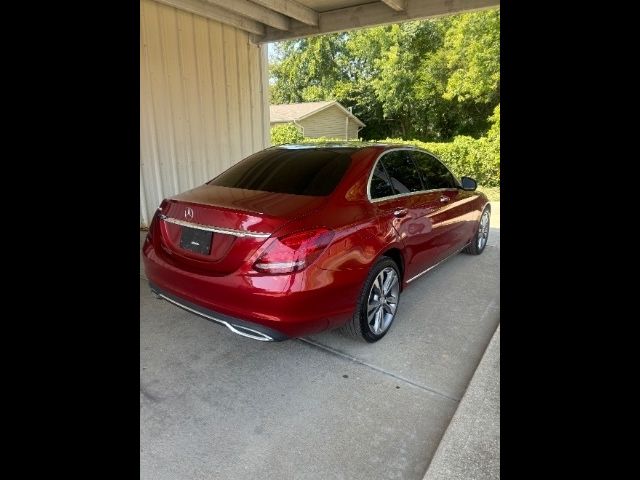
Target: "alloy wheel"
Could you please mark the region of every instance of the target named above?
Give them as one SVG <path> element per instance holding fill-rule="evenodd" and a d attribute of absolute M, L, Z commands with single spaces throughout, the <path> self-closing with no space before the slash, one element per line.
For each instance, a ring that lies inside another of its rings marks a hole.
<path fill-rule="evenodd" d="M 388 329 L 395 315 L 398 306 L 399 290 L 399 278 L 394 268 L 387 267 L 380 271 L 372 285 L 368 298 L 367 309 L 367 323 L 371 332 L 376 335 L 380 335 Z"/>
<path fill-rule="evenodd" d="M 478 233 L 477 244 L 478 249 L 481 250 L 483 249 L 487 242 L 489 231 L 490 218 L 489 217 L 489 211 L 485 210 L 482 215 L 480 222 Z"/>

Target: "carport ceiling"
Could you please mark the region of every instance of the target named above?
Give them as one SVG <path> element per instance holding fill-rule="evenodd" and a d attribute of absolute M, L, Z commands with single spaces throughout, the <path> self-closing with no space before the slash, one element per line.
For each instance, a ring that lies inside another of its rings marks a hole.
<path fill-rule="evenodd" d="M 500 0 L 381 0 L 377 1 L 365 0 L 157 0 L 162 3 L 240 28 L 253 34 L 253 40 L 257 43 L 262 43 L 297 38 L 319 34 L 343 31 L 358 28 L 425 18 L 492 7 L 500 5 Z"/>

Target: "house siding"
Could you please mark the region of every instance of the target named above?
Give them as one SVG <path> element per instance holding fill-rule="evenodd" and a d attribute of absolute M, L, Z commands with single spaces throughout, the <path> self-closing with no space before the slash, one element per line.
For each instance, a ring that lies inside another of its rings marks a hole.
<path fill-rule="evenodd" d="M 337 106 L 331 106 L 323 110 L 297 122 L 300 125 L 304 128 L 304 136 L 311 138 L 327 137 L 345 139 L 345 118 L 348 118 L 343 111 Z M 352 118 L 349 118 L 349 139 L 354 139 L 358 138 L 358 127 L 355 123 Z"/>
<path fill-rule="evenodd" d="M 350 119 L 349 122 L 349 128 L 348 126 L 349 132 L 349 139 L 357 139 L 359 135 L 358 134 L 358 130 L 359 126 L 352 120 L 354 119 Z"/>
<path fill-rule="evenodd" d="M 147 226 L 162 199 L 203 184 L 243 158 L 270 145 L 266 45 L 259 46 L 250 42 L 249 33 L 221 23 L 150 0 L 140 0 L 140 226 Z"/>

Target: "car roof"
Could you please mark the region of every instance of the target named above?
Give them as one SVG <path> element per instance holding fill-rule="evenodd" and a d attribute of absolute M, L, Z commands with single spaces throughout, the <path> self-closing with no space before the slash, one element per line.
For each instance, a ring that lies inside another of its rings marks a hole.
<path fill-rule="evenodd" d="M 278 145 L 271 148 L 292 149 L 333 149 L 337 148 L 354 149 L 361 149 L 375 147 L 387 149 L 392 148 L 410 148 L 408 149 L 419 148 L 412 145 L 377 142 L 351 141 L 335 142 L 337 141 L 326 141 L 328 142 L 286 144 Z"/>

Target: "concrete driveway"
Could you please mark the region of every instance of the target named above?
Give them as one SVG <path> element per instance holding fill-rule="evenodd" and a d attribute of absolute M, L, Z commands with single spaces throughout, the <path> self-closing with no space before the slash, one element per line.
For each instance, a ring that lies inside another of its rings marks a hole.
<path fill-rule="evenodd" d="M 141 479 L 238 479 L 261 478 L 304 479 L 422 479 L 443 435 L 499 322 L 499 224 L 492 220 L 489 244 L 481 257 L 459 254 L 413 283 L 403 294 L 394 326 L 382 341 L 372 345 L 356 342 L 335 332 L 279 343 L 263 343 L 240 337 L 220 326 L 152 297 L 141 267 L 140 282 L 140 459 Z"/>

